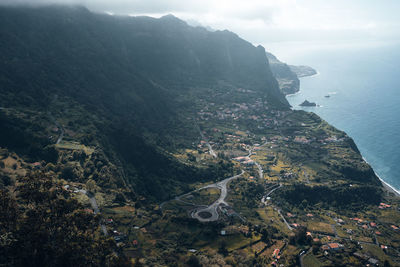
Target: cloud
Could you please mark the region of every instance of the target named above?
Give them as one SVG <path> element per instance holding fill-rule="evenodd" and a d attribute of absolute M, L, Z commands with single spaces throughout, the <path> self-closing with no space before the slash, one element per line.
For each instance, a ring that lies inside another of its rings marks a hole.
<path fill-rule="evenodd" d="M 398 30 L 400 22 L 396 10 L 400 10 L 400 1 L 394 0 L 387 0 L 384 5 L 373 0 L 337 0 L 333 1 L 305 0 L 300 1 L 292 0 L 196 0 L 0 0 L 1 4 L 78 4 L 83 5 L 93 11 L 100 12 L 108 12 L 114 14 L 137 15 L 148 15 L 157 17 L 167 14 L 172 14 L 185 20 L 196 21 L 202 25 L 222 30 L 227 29 L 237 33 L 244 38 L 256 44 L 266 44 L 270 42 L 288 41 L 323 40 L 344 40 L 359 39 L 400 38 L 400 34 Z"/>

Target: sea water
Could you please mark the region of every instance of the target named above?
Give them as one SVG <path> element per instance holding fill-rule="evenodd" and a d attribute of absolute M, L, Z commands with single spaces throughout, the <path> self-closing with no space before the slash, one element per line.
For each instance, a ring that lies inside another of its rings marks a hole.
<path fill-rule="evenodd" d="M 328 122 L 352 137 L 366 160 L 383 180 L 398 190 L 400 189 L 400 43 L 363 43 L 356 45 L 312 45 L 298 50 L 294 49 L 288 49 L 289 53 L 285 53 L 285 48 L 276 51 L 276 55 L 291 64 L 302 64 L 311 66 L 319 72 L 316 76 L 301 78 L 301 86 L 300 93 L 286 97 L 294 109 L 301 109 L 314 112 Z M 320 107 L 308 107 L 304 108 L 297 106 L 306 99 L 311 102 L 317 103 Z M 290 48 L 290 43 L 285 47 Z"/>

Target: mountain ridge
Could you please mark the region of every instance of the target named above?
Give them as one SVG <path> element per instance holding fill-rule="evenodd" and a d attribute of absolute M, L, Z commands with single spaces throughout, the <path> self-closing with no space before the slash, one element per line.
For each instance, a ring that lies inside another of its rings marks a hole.
<path fill-rule="evenodd" d="M 274 76 L 264 48 L 255 46 L 228 31 L 211 32 L 201 27 L 191 27 L 177 17 L 167 16 L 162 18 L 114 16 L 93 13 L 84 8 L 54 6 L 35 8 L 0 8 L 0 67 L 6 71 L 0 73 L 0 198 L 0 230 L 5 246 L 0 246 L 0 262 L 15 265 L 94 265 L 117 266 L 146 265 L 209 266 L 217 263 L 221 265 L 266 266 L 276 261 L 287 266 L 297 266 L 301 251 L 312 251 L 308 255 L 329 265 L 353 263 L 353 251 L 362 251 L 357 240 L 375 247 L 373 228 L 360 230 L 361 223 L 354 224 L 354 217 L 379 223 L 383 242 L 396 244 L 398 236 L 391 232 L 390 224 L 397 224 L 395 215 L 400 204 L 384 191 L 372 169 L 362 158 L 353 140 L 345 133 L 331 126 L 315 114 L 291 109 Z M 343 245 L 343 254 L 324 253 L 321 241 L 311 240 L 310 235 L 321 238 L 321 232 Z M 340 217 L 356 232 L 349 237 L 342 225 L 333 223 Z M 379 254 L 380 259 L 393 261 L 397 258 L 391 252 L 386 255 Z M 279 256 L 273 259 L 269 256 L 278 249 Z M 381 217 L 381 207 L 386 209 Z"/>

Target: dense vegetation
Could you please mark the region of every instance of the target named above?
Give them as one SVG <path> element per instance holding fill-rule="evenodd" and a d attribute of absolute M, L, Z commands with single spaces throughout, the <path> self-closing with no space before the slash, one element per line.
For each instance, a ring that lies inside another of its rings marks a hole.
<path fill-rule="evenodd" d="M 340 186 L 336 188 L 332 188 L 325 186 L 315 186 L 313 187 L 302 184 L 297 184 L 292 187 L 287 189 L 282 193 L 282 197 L 287 201 L 293 205 L 305 208 L 309 206 L 307 205 L 313 206 L 319 203 L 329 207 L 350 208 L 353 206 L 358 207 L 366 205 L 378 205 L 382 198 L 382 192 L 375 187 L 367 185 L 357 186 Z"/>
<path fill-rule="evenodd" d="M 199 180 L 216 178 L 213 170 L 203 172 L 177 162 L 165 153 L 198 140 L 199 136 L 195 123 L 187 118 L 193 112 L 190 88 L 202 90 L 215 87 L 222 83 L 264 92 L 270 104 L 285 109 L 288 105 L 270 71 L 263 47 L 256 48 L 229 31 L 210 32 L 202 28 L 194 28 L 172 16 L 156 19 L 141 17 L 117 17 L 91 13 L 83 7 L 68 7 L 55 6 L 42 8 L 0 8 L 0 66 L 3 70 L 0 75 L 0 107 L 11 108 L 24 108 L 41 116 L 18 118 L 14 113 L 0 114 L 1 136 L 1 146 L 9 147 L 30 157 L 32 161 L 41 159 L 52 161 L 54 155 L 48 151 L 44 153 L 40 150 L 53 142 L 44 135 L 44 127 L 51 127 L 43 121 L 50 121 L 49 112 L 64 120 L 78 117 L 67 125 L 77 132 L 82 132 L 87 125 L 92 125 L 91 129 L 78 137 L 83 144 L 102 147 L 110 160 L 124 167 L 127 178 L 139 191 L 159 199 L 166 199 L 175 187 Z M 74 103 L 75 114 L 69 113 L 68 103 Z"/>
<path fill-rule="evenodd" d="M 31 173 L 19 181 L 14 193 L 4 189 L 0 190 L 0 234 L 1 238 L 0 253 L 0 264 L 7 266 L 84 266 L 116 265 L 121 264 L 116 253 L 116 246 L 112 239 L 108 239 L 98 235 L 97 230 L 99 226 L 99 218 L 85 211 L 77 201 L 70 198 L 68 194 L 51 177 L 38 173 Z"/>
<path fill-rule="evenodd" d="M 345 211 L 349 215 L 367 208 L 378 209 L 379 202 L 384 200 L 380 183 L 373 171 L 364 161 L 351 138 L 330 126 L 314 114 L 290 109 L 275 77 L 293 89 L 298 87 L 298 78 L 290 67 L 268 54 L 271 67 L 263 46 L 256 47 L 228 31 L 209 31 L 200 27 L 192 27 L 171 15 L 156 19 L 145 17 L 123 17 L 92 13 L 82 7 L 51 6 L 36 8 L 18 7 L 0 8 L 0 184 L 0 264 L 19 266 L 102 266 L 127 264 L 125 255 L 131 265 L 224 266 L 264 266 L 279 258 L 274 251 L 279 247 L 285 266 L 297 266 L 299 250 L 314 244 L 307 232 L 326 228 L 325 210 Z M 215 206 L 219 221 L 202 223 L 188 215 L 220 198 L 224 191 L 220 182 L 214 188 L 208 184 L 230 177 L 225 203 Z M 289 211 L 296 214 L 286 218 L 292 223 L 309 223 L 295 230 L 283 220 Z M 246 161 L 231 159 L 244 155 Z M 332 220 L 337 215 L 326 215 Z"/>

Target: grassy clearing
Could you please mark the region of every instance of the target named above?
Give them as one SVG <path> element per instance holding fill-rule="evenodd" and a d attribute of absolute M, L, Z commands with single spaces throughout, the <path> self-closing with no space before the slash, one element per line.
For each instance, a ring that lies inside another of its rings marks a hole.
<path fill-rule="evenodd" d="M 283 221 L 282 223 L 282 219 L 279 215 L 278 212 L 274 210 L 271 206 L 267 206 L 266 208 L 260 208 L 256 210 L 265 224 L 271 224 L 271 223 L 276 227 L 282 232 L 287 234 L 291 233 L 291 232 L 284 223 Z"/>
<path fill-rule="evenodd" d="M 274 240 L 275 244 L 274 244 L 263 252 L 261 255 L 265 257 L 272 257 L 273 251 L 276 249 L 281 249 L 284 244 L 285 243 L 281 240 Z"/>
<path fill-rule="evenodd" d="M 379 221 L 384 223 L 399 224 L 400 224 L 400 213 L 397 211 L 393 209 L 389 209 L 385 210 L 381 210 L 380 212 L 381 214 L 379 217 Z"/>
<path fill-rule="evenodd" d="M 303 262 L 304 266 L 311 267 L 317 267 L 322 266 L 322 263 L 312 254 L 310 253 L 305 256 L 304 255 Z"/>
<path fill-rule="evenodd" d="M 195 244 L 196 247 L 205 247 L 218 250 L 217 249 L 221 246 L 222 242 L 226 244 L 226 249 L 230 252 L 231 252 L 240 248 L 241 247 L 249 245 L 253 242 L 257 241 L 259 238 L 254 237 L 248 238 L 244 236 L 241 234 L 233 234 L 231 235 L 223 236 L 219 236 L 219 237 L 213 240 L 208 242 L 205 240 L 200 241 Z"/>
<path fill-rule="evenodd" d="M 378 246 L 370 244 L 364 244 L 363 247 L 363 253 L 368 253 L 370 254 L 379 260 L 379 261 L 384 262 L 386 258 L 387 259 L 388 259 L 387 255 L 383 252 L 383 250 L 378 247 Z"/>
<path fill-rule="evenodd" d="M 333 234 L 334 234 L 334 232 L 330 224 L 329 224 L 322 222 L 309 221 L 306 223 L 308 230 L 312 231 L 321 232 L 323 232 Z"/>
<path fill-rule="evenodd" d="M 220 190 L 217 188 L 207 188 L 193 193 L 182 198 L 182 200 L 199 205 L 209 205 L 216 201 L 219 198 L 220 194 Z"/>
<path fill-rule="evenodd" d="M 92 154 L 94 151 L 94 149 L 81 144 L 76 142 L 70 142 L 66 141 L 55 145 L 57 147 L 55 148 L 70 150 L 78 150 L 83 151 L 88 155 Z"/>

